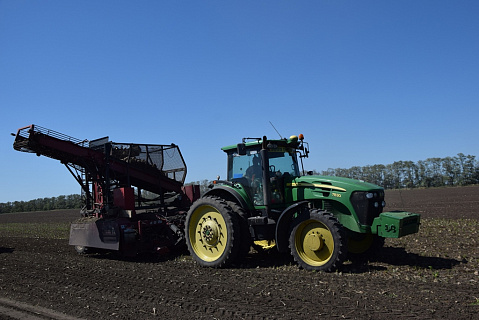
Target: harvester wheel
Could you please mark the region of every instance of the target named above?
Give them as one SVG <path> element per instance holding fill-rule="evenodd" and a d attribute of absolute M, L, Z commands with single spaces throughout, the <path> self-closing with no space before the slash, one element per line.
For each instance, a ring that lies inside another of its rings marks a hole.
<path fill-rule="evenodd" d="M 207 267 L 223 267 L 234 261 L 238 254 L 240 243 L 240 227 L 237 216 L 224 200 L 216 197 L 205 197 L 196 201 L 190 209 L 187 215 L 185 226 L 186 241 L 189 251 L 195 260 L 201 265 Z"/>
<path fill-rule="evenodd" d="M 322 271 L 330 272 L 335 270 L 342 264 L 346 257 L 347 251 L 347 238 L 342 226 L 334 216 L 324 211 L 312 210 L 306 210 L 297 219 L 289 238 L 289 242 L 292 256 L 299 265 L 301 267 L 307 270 Z"/>

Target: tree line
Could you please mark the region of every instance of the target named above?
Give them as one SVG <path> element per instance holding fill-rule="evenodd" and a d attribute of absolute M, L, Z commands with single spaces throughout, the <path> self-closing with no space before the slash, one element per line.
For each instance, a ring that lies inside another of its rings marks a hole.
<path fill-rule="evenodd" d="M 475 184 L 479 184 L 479 164 L 475 156 L 459 153 L 457 156 L 441 158 L 430 158 L 416 162 L 410 161 L 397 161 L 391 164 L 384 165 L 380 164 L 363 166 L 355 166 L 348 169 L 340 168 L 326 170 L 319 172 L 313 170 L 312 173 L 322 175 L 344 177 L 361 180 L 379 185 L 386 189 L 417 188 L 442 187 L 445 186 L 463 186 Z M 74 194 L 48 198 L 40 198 L 28 201 L 17 201 L 4 203 L 0 203 L 0 213 L 35 211 L 45 211 L 59 209 L 72 209 L 76 208 L 80 209 L 82 205 L 82 200 L 80 194 Z M 191 182 L 187 184 L 196 184 L 200 185 L 200 193 L 203 194 L 208 190 L 208 186 L 212 181 L 206 180 Z"/>
<path fill-rule="evenodd" d="M 459 153 L 457 156 L 441 158 L 437 157 L 415 162 L 411 161 L 397 161 L 391 164 L 385 165 L 380 164 L 363 166 L 355 166 L 348 169 L 339 168 L 322 171 L 321 173 L 313 172 L 313 174 L 346 177 L 361 180 L 379 185 L 386 189 L 417 188 L 442 187 L 445 186 L 465 186 L 479 183 L 479 166 L 475 156 Z"/>
<path fill-rule="evenodd" d="M 45 211 L 59 209 L 73 209 L 77 208 L 80 209 L 82 205 L 82 200 L 80 194 L 72 194 L 70 195 L 61 195 L 57 197 L 45 198 L 40 198 L 32 200 L 26 201 L 17 201 L 4 203 L 0 203 L 0 213 L 22 212 L 35 211 Z"/>
<path fill-rule="evenodd" d="M 415 162 L 411 161 L 397 161 L 391 164 L 385 165 L 381 164 L 361 166 L 354 166 L 348 169 L 342 168 L 329 169 L 319 172 L 315 170 L 310 172 L 314 175 L 319 175 L 343 177 L 369 182 L 381 186 L 386 189 L 417 188 L 442 187 L 445 186 L 464 186 L 468 185 L 479 184 L 479 163 L 474 155 L 465 155 L 460 152 L 457 156 L 441 158 L 437 157 Z M 202 195 L 206 192 L 211 181 L 206 180 L 187 183 L 200 185 L 200 191 Z"/>

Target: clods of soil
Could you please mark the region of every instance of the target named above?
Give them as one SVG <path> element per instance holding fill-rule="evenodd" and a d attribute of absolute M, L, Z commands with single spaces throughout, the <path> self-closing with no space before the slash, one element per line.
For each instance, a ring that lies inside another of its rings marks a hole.
<path fill-rule="evenodd" d="M 261 253 L 252 251 L 242 263 L 226 269 L 212 269 L 199 267 L 189 255 L 181 253 L 167 256 L 144 256 L 129 260 L 121 260 L 112 254 L 102 253 L 78 255 L 68 243 L 68 224 L 79 217 L 77 210 L 10 214 L 0 214 L 0 297 L 54 310 L 70 316 L 89 319 L 326 319 L 395 319 L 399 318 L 432 319 L 478 319 L 479 302 L 479 187 L 386 191 L 387 210 L 401 209 L 422 214 L 422 223 L 419 233 L 398 239 L 387 239 L 384 249 L 373 258 L 363 258 L 353 262 L 347 261 L 340 271 L 334 273 L 310 272 L 299 269 L 288 255 L 280 255 L 273 250 Z"/>

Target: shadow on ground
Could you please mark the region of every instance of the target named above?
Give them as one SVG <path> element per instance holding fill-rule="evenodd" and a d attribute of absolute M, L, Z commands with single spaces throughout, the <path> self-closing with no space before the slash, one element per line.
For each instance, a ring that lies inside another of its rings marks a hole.
<path fill-rule="evenodd" d="M 12 253 L 14 252 L 14 248 L 2 247 L 0 247 L 0 254 L 5 253 Z"/>
<path fill-rule="evenodd" d="M 462 263 L 468 263 L 465 259 L 461 260 L 446 258 L 422 256 L 418 254 L 407 252 L 404 248 L 384 247 L 373 256 L 358 256 L 353 259 L 351 264 L 346 264 L 341 271 L 353 273 L 361 273 L 373 270 L 383 270 L 388 269 L 386 265 L 395 266 L 405 266 L 426 269 L 438 270 L 451 269 L 455 266 Z M 379 266 L 375 264 L 377 263 L 385 264 Z"/>

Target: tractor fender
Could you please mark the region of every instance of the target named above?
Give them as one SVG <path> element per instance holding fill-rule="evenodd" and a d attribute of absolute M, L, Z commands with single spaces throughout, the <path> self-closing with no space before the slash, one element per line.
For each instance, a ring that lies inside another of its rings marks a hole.
<path fill-rule="evenodd" d="M 215 185 L 215 187 L 210 190 L 207 191 L 203 196 L 203 197 L 208 196 L 216 196 L 226 200 L 234 200 L 231 198 L 234 198 L 235 202 L 237 202 L 243 209 L 248 210 L 249 206 L 247 204 L 245 200 L 237 191 L 230 187 L 219 185 Z"/>
<path fill-rule="evenodd" d="M 285 209 L 281 214 L 277 222 L 276 229 L 276 242 L 277 248 L 279 252 L 287 252 L 289 245 L 289 234 L 291 226 L 291 222 L 293 215 L 299 211 L 304 207 L 308 205 L 309 201 L 301 201 L 294 204 Z"/>

